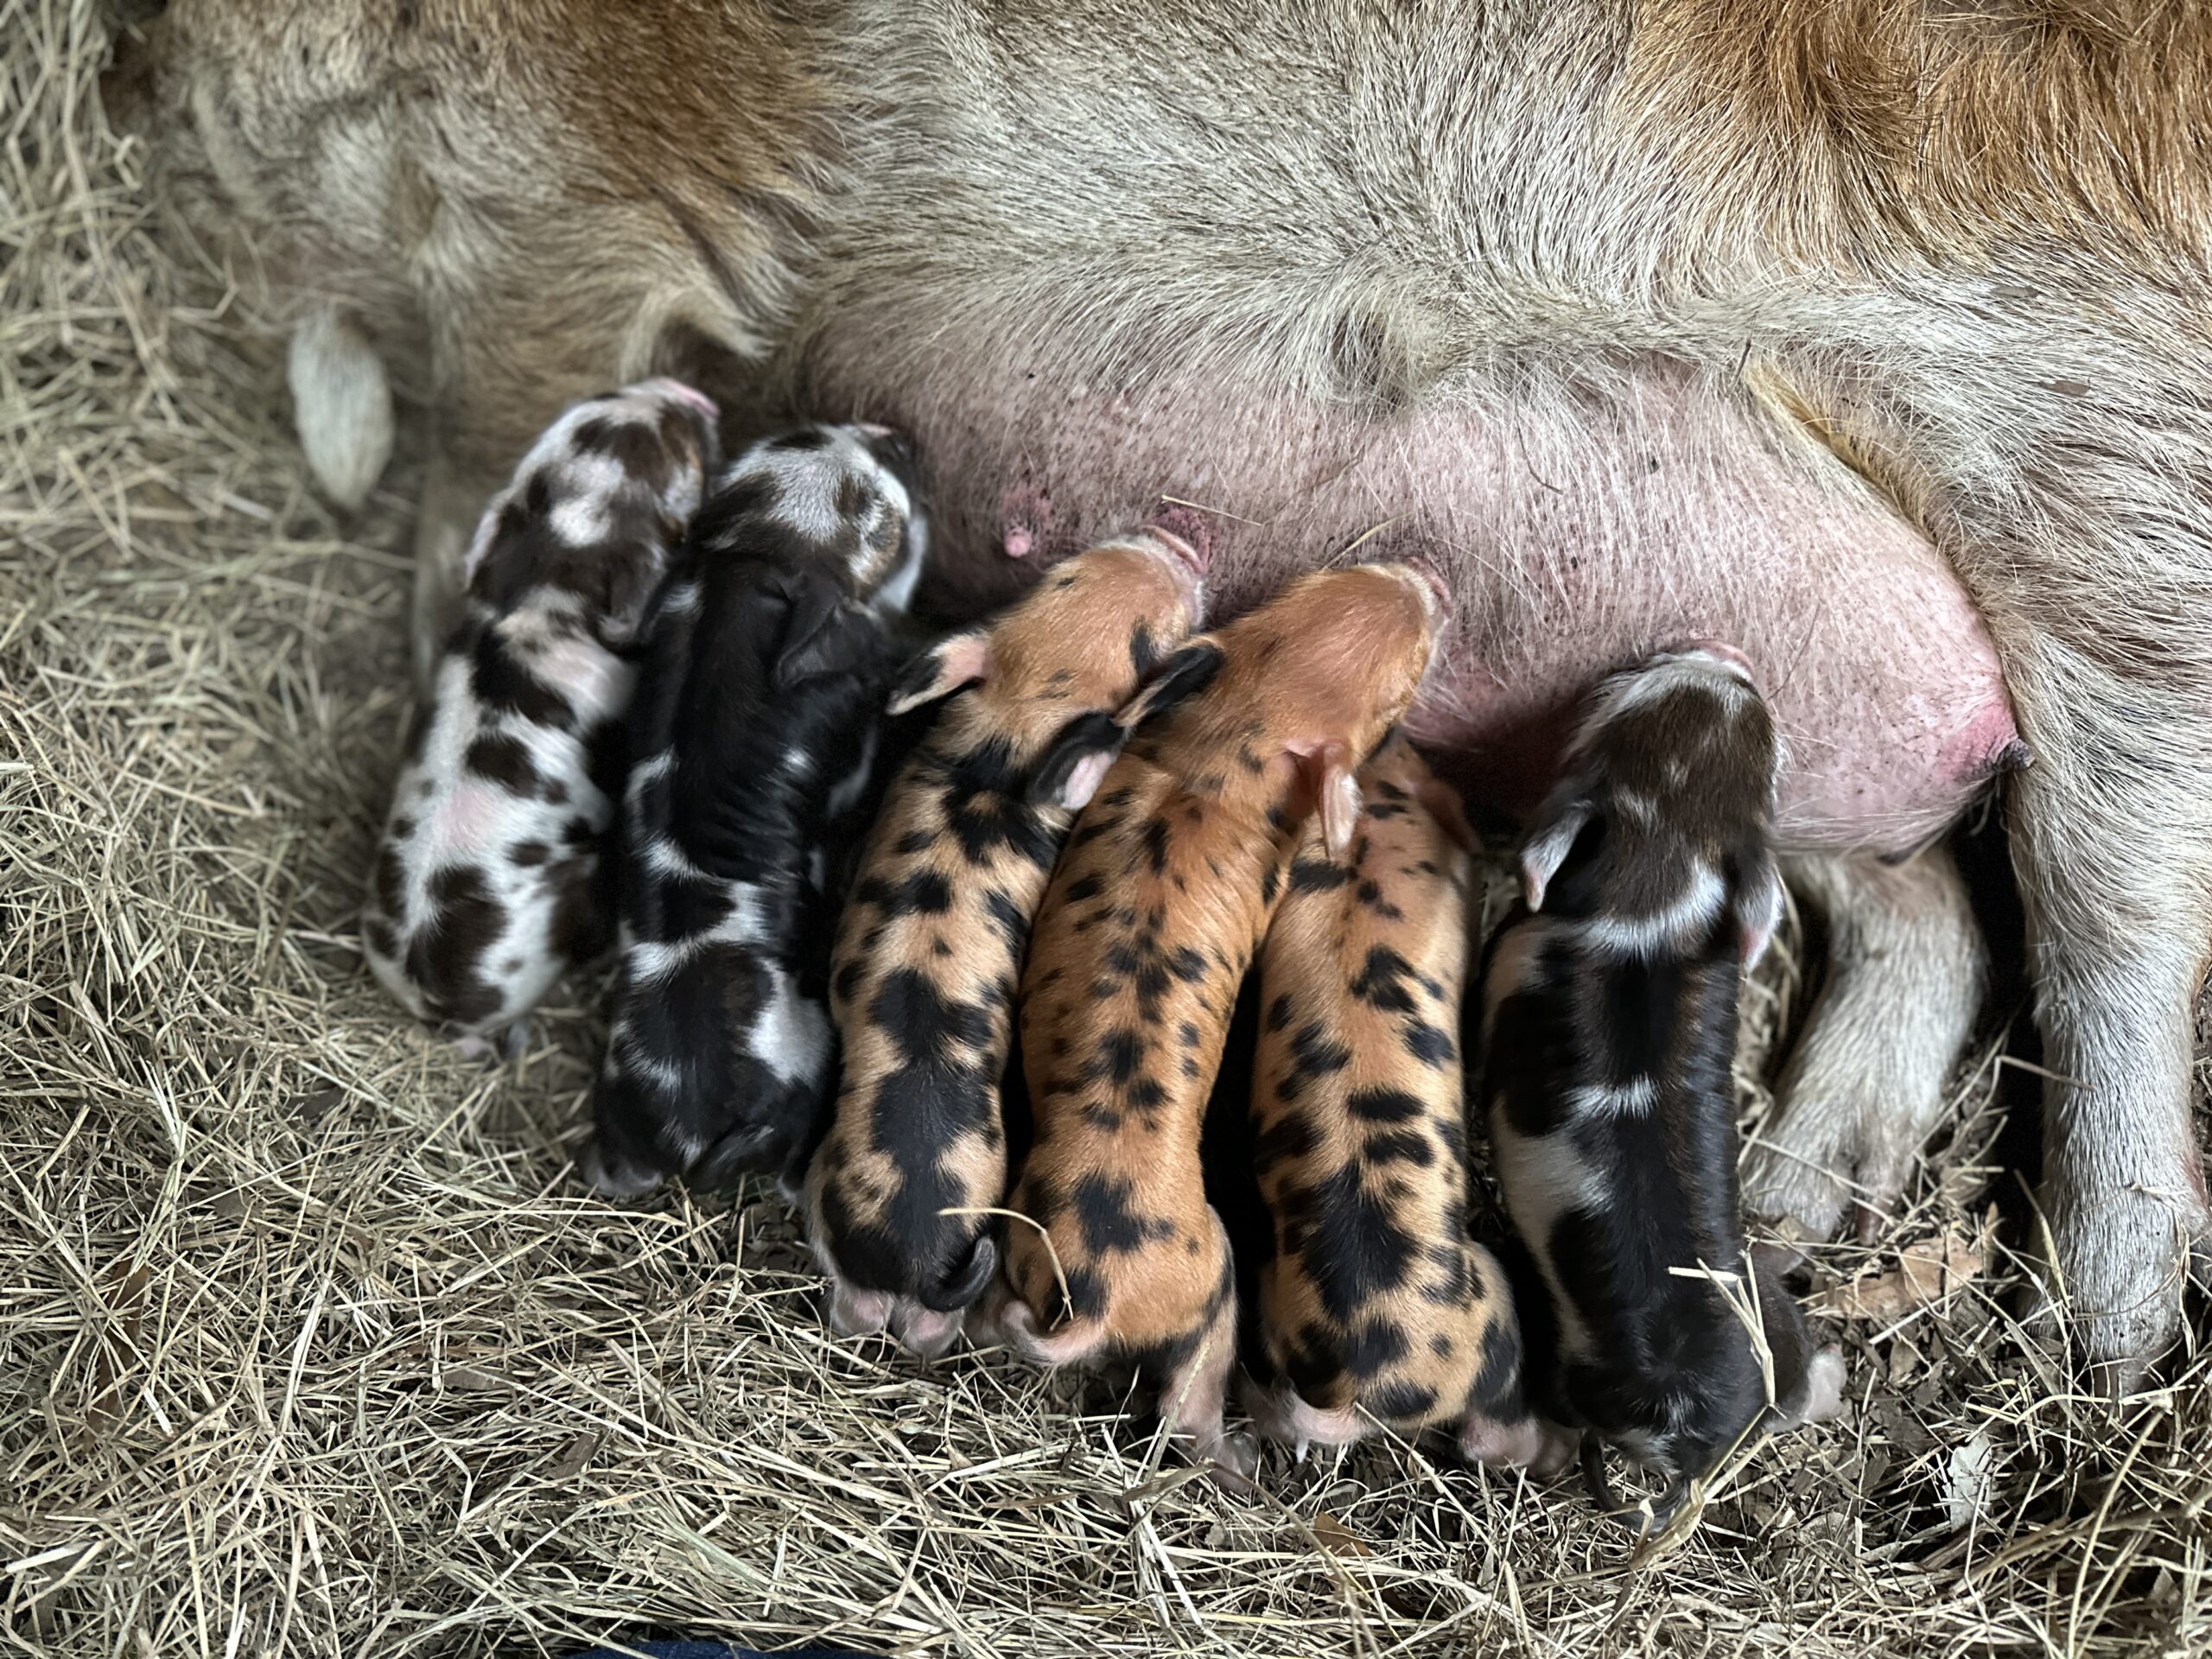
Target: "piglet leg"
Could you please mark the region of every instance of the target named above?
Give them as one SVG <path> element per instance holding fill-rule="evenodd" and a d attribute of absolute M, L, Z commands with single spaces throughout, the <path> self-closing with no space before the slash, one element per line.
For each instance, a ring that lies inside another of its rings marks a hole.
<path fill-rule="evenodd" d="M 1863 858 L 1803 856 L 1784 866 L 1789 888 L 1826 920 L 1828 934 L 1827 978 L 1777 1084 L 1776 1110 L 1749 1146 L 1744 1162 L 1743 1198 L 1748 1212 L 1768 1220 L 1793 1220 L 1812 1238 L 1830 1239 L 1854 1213 L 1862 1236 L 1886 1213 L 1900 1193 L 1919 1150 L 1942 1116 L 1950 1076 L 1979 1017 L 1986 976 L 1986 955 L 1961 876 L 1948 847 L 1938 844 L 1897 867 Z"/>
<path fill-rule="evenodd" d="M 1224 1409 L 1230 1377 L 1236 1361 L 1236 1300 L 1230 1295 L 1216 1315 L 1190 1357 L 1162 1380 L 1159 1404 L 1163 1425 L 1197 1462 L 1211 1464 L 1211 1474 L 1224 1489 L 1241 1496 L 1255 1491 L 1250 1477 L 1257 1466 L 1256 1449 L 1247 1435 L 1230 1435 L 1225 1431 Z"/>

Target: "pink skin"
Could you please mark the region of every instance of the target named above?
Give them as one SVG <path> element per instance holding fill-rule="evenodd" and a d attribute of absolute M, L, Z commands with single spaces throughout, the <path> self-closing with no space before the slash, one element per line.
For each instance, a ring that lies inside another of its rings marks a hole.
<path fill-rule="evenodd" d="M 1313 1407 L 1287 1384 L 1270 1389 L 1254 1384 L 1248 1376 L 1242 1399 L 1258 1433 L 1268 1440 L 1298 1448 L 1300 1458 L 1308 1446 L 1340 1446 L 1351 1445 L 1377 1430 L 1377 1425 L 1355 1407 L 1327 1410 Z M 1476 1414 L 1459 1423 L 1453 1435 L 1464 1457 L 1499 1469 L 1526 1466 L 1548 1476 L 1565 1468 L 1579 1442 L 1571 1439 L 1560 1445 L 1561 1433 L 1529 1416 L 1512 1424 Z"/>
<path fill-rule="evenodd" d="M 1734 666 L 1747 678 L 1756 683 L 1757 677 L 1749 658 L 1734 645 L 1723 641 L 1706 639 L 1690 641 L 1681 649 L 1707 655 Z"/>
<path fill-rule="evenodd" d="M 1471 1461 L 1497 1468 L 1526 1467 L 1541 1478 L 1558 1473 L 1572 1458 L 1576 1443 L 1568 1440 L 1563 1451 L 1560 1444 L 1560 1433 L 1531 1416 L 1510 1424 L 1486 1416 L 1471 1415 L 1459 1425 L 1455 1436 L 1462 1454 Z"/>
<path fill-rule="evenodd" d="M 814 403 L 832 410 L 865 396 L 916 434 L 923 457 L 946 461 L 931 483 L 938 512 L 934 599 L 959 612 L 999 601 L 1039 569 L 1174 497 L 1211 524 L 1209 593 L 1215 620 L 1230 620 L 1304 569 L 1359 560 L 1427 559 L 1453 601 L 1440 660 L 1408 725 L 1488 806 L 1525 814 L 1549 785 L 1574 702 L 1602 674 L 1677 641 L 1722 641 L 1754 664 L 1789 752 L 1779 830 L 1786 850 L 1905 851 L 1943 828 L 2021 751 L 1989 632 L 1941 555 L 1826 456 L 1789 450 L 1753 415 L 1684 375 L 1657 365 L 1630 370 L 1626 403 L 1605 409 L 1541 391 L 1496 392 L 1477 410 L 1414 414 L 1387 423 L 1286 399 L 1277 389 L 1174 380 L 1115 396 L 1069 389 L 1029 353 L 969 340 L 959 359 L 887 385 L 883 358 L 824 364 Z M 1004 557 L 1010 536 L 1027 556 Z"/>
<path fill-rule="evenodd" d="M 888 1332 L 906 1350 L 925 1359 L 934 1359 L 948 1351 L 962 1333 L 966 1316 L 961 1312 L 942 1313 L 890 1293 L 856 1287 L 817 1253 L 817 1258 L 830 1287 L 830 1302 L 827 1323 L 835 1334 L 848 1337 Z"/>
<path fill-rule="evenodd" d="M 682 382 L 665 377 L 657 377 L 641 384 L 643 388 L 673 399 L 693 408 L 710 419 L 718 419 L 720 412 L 717 404 L 704 393 Z"/>

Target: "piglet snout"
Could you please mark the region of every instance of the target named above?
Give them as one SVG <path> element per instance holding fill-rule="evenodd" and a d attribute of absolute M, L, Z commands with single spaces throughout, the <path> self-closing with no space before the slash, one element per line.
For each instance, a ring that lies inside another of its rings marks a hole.
<path fill-rule="evenodd" d="M 1194 627 L 1202 620 L 1205 578 L 1211 559 L 1211 535 L 1202 519 L 1185 510 L 1173 508 L 1148 520 L 1135 531 L 1135 541 L 1155 553 L 1173 574 L 1182 594 L 1190 621 Z"/>
<path fill-rule="evenodd" d="M 910 496 L 919 497 L 918 452 L 911 436 L 901 429 L 877 423 L 860 422 L 850 424 L 849 430 L 861 435 L 871 455 L 909 492 Z"/>

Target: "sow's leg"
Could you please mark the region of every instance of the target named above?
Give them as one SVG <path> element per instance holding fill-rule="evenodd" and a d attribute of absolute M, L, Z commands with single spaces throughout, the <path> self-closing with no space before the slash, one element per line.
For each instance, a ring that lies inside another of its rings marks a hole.
<path fill-rule="evenodd" d="M 1929 518 L 1992 626 L 2031 764 L 2013 779 L 2009 804 L 2013 859 L 2026 917 L 2030 968 L 2047 1068 L 2042 1211 L 2050 1236 L 2050 1292 L 2067 1307 L 2075 1344 L 2112 1383 L 2129 1383 L 2173 1338 L 2191 1256 L 2207 1232 L 2206 1194 L 2193 1112 L 2194 1010 L 2212 943 L 2212 411 L 2201 393 L 2212 374 L 2212 339 L 2196 318 L 2156 332 L 2151 296 L 2131 289 L 2113 296 L 2115 315 L 2147 320 L 2115 338 L 2054 314 L 2034 336 L 1999 330 L 1953 353 L 1912 391 L 1904 409 L 1955 473 L 1932 493 Z M 2015 489 L 1966 488 L 1990 429 L 2009 435 Z M 2056 338 L 2084 378 L 2023 380 L 2016 364 Z"/>
<path fill-rule="evenodd" d="M 2013 836 L 2047 1067 L 2044 1209 L 2055 1252 L 2051 1290 L 2064 1296 L 2081 1344 L 2123 1385 L 2165 1346 L 2177 1325 L 2185 1268 L 2206 1232 L 2206 1192 L 2191 1112 L 2195 1002 L 2204 977 L 2212 893 L 2212 746 L 2207 741 L 2212 710 L 2176 708 L 2171 694 L 2101 667 L 2058 639 L 2040 641 L 2017 677 L 2023 721 L 2039 761 L 2015 782 Z"/>

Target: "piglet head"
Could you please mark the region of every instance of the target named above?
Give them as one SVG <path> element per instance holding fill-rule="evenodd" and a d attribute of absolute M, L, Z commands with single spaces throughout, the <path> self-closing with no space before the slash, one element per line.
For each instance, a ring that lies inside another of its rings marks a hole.
<path fill-rule="evenodd" d="M 645 607 L 665 571 L 671 546 L 698 508 L 719 453 L 716 405 L 703 394 L 676 380 L 654 378 L 570 406 L 535 442 L 506 488 L 489 504 L 464 559 L 464 575 L 473 598 L 498 613 L 509 612 L 536 589 L 556 595 L 609 645 L 633 638 Z"/>
<path fill-rule="evenodd" d="M 1086 804 L 1128 734 L 1116 715 L 1197 626 L 1202 607 L 1202 561 L 1183 538 L 1147 527 L 1099 544 L 1049 570 L 1034 589 L 987 626 L 950 636 L 918 656 L 893 690 L 889 712 L 895 715 L 968 687 L 975 688 L 965 717 L 976 737 L 993 736 L 1006 744 L 1016 763 L 1029 766 L 1031 802 L 1077 809 Z"/>
<path fill-rule="evenodd" d="M 1373 564 L 1314 574 L 1299 582 L 1250 618 L 1273 668 L 1263 697 L 1269 735 L 1296 764 L 1306 801 L 1319 813 L 1330 855 L 1340 856 L 1350 848 L 1363 802 L 1355 773 L 1408 710 L 1434 654 L 1445 608 L 1440 589 L 1424 571 L 1408 564 Z"/>
<path fill-rule="evenodd" d="M 1371 563 L 1313 574 L 1298 580 L 1267 604 L 1215 633 L 1193 639 L 1172 658 L 1122 718 L 1129 725 L 1220 683 L 1201 741 L 1247 758 L 1264 778 L 1286 763 L 1296 777 L 1289 805 L 1297 815 L 1319 812 L 1332 856 L 1349 849 L 1363 802 L 1356 772 L 1409 709 L 1433 656 L 1446 607 L 1439 587 L 1414 566 Z"/>
<path fill-rule="evenodd" d="M 1758 959 L 1778 922 L 1785 899 L 1772 848 L 1774 807 L 1783 753 L 1770 714 L 1740 652 L 1700 642 L 1661 652 L 1599 682 L 1569 745 L 1563 775 L 1541 808 L 1521 855 L 1524 894 L 1530 909 L 1543 908 L 1564 868 L 1573 879 L 1573 907 L 1604 915 L 1622 938 L 1654 950 L 1698 937 L 1725 918 L 1746 965 Z"/>
<path fill-rule="evenodd" d="M 702 519 L 700 540 L 712 546 L 735 524 L 766 518 L 810 549 L 831 556 L 849 597 L 865 603 L 880 614 L 904 613 L 918 583 L 929 549 L 929 524 L 922 505 L 920 471 L 912 443 L 896 430 L 879 425 L 816 423 L 777 434 L 750 445 L 716 480 L 715 498 Z"/>

